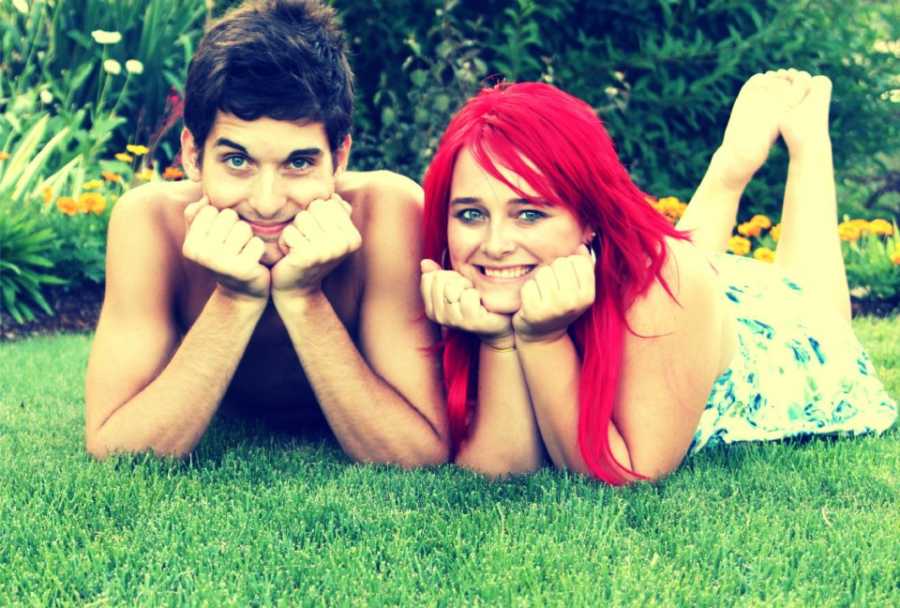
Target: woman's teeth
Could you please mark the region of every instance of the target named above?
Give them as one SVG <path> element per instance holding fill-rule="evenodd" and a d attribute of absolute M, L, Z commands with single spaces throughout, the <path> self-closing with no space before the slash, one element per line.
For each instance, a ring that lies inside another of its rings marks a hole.
<path fill-rule="evenodd" d="M 483 274 L 489 277 L 494 278 L 509 279 L 521 277 L 529 273 L 533 266 L 516 266 L 518 267 L 496 268 L 483 267 Z"/>

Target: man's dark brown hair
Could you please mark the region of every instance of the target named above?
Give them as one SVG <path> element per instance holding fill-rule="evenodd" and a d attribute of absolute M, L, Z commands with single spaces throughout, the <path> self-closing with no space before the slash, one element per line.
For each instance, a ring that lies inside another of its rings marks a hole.
<path fill-rule="evenodd" d="M 248 0 L 213 24 L 201 41 L 189 67 L 185 96 L 184 122 L 201 152 L 218 110 L 249 121 L 264 117 L 280 120 L 305 120 L 324 123 L 332 153 L 340 146 L 351 127 L 353 98 L 353 76 L 346 57 L 346 43 L 333 9 L 316 0 Z"/>

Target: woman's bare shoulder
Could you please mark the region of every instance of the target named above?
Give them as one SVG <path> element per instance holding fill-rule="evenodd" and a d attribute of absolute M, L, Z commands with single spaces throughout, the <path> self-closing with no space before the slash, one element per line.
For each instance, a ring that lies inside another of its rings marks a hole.
<path fill-rule="evenodd" d="M 685 329 L 685 324 L 695 328 L 699 325 L 720 323 L 720 308 L 723 304 L 714 269 L 705 253 L 687 241 L 668 239 L 666 243 L 667 255 L 659 279 L 655 280 L 644 294 L 636 298 L 627 311 L 626 317 L 631 328 L 639 335 L 652 335 L 669 334 Z"/>

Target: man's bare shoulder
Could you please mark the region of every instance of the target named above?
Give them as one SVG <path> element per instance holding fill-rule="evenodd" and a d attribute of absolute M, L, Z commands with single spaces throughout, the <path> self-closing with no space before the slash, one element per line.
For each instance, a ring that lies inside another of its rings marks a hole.
<path fill-rule="evenodd" d="M 183 214 L 186 205 L 200 198 L 201 192 L 199 184 L 189 181 L 178 182 L 155 182 L 142 185 L 127 191 L 116 204 L 111 222 L 111 230 L 120 227 L 127 222 L 132 230 L 136 227 L 134 223 L 151 227 L 155 230 L 163 230 L 165 235 L 176 239 L 183 236 L 184 225 Z"/>
<path fill-rule="evenodd" d="M 421 209 L 423 204 L 423 191 L 420 185 L 413 180 L 400 174 L 384 170 L 376 171 L 348 171 L 343 173 L 338 180 L 336 186 L 338 194 L 356 208 L 360 208 L 366 217 L 395 214 L 393 213 L 407 214 Z"/>

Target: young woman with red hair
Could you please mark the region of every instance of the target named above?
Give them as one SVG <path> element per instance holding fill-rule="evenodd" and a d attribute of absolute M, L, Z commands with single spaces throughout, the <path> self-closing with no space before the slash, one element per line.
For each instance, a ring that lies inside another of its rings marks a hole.
<path fill-rule="evenodd" d="M 884 390 L 850 326 L 849 296 L 837 232 L 837 213 L 828 129 L 829 79 L 793 70 L 781 70 L 751 77 L 738 95 L 721 145 L 677 230 L 649 205 L 624 169 L 602 124 L 589 105 L 547 84 L 525 83 L 488 88 L 469 101 L 451 121 L 425 177 L 425 256 L 421 288 L 428 317 L 445 327 L 442 351 L 451 430 L 458 464 L 493 475 L 531 471 L 542 465 L 545 453 L 556 466 L 590 474 L 610 484 L 661 478 L 705 445 L 815 433 L 882 431 L 896 419 L 896 405 Z M 775 265 L 724 254 L 742 191 L 780 134 L 791 155 Z"/>

